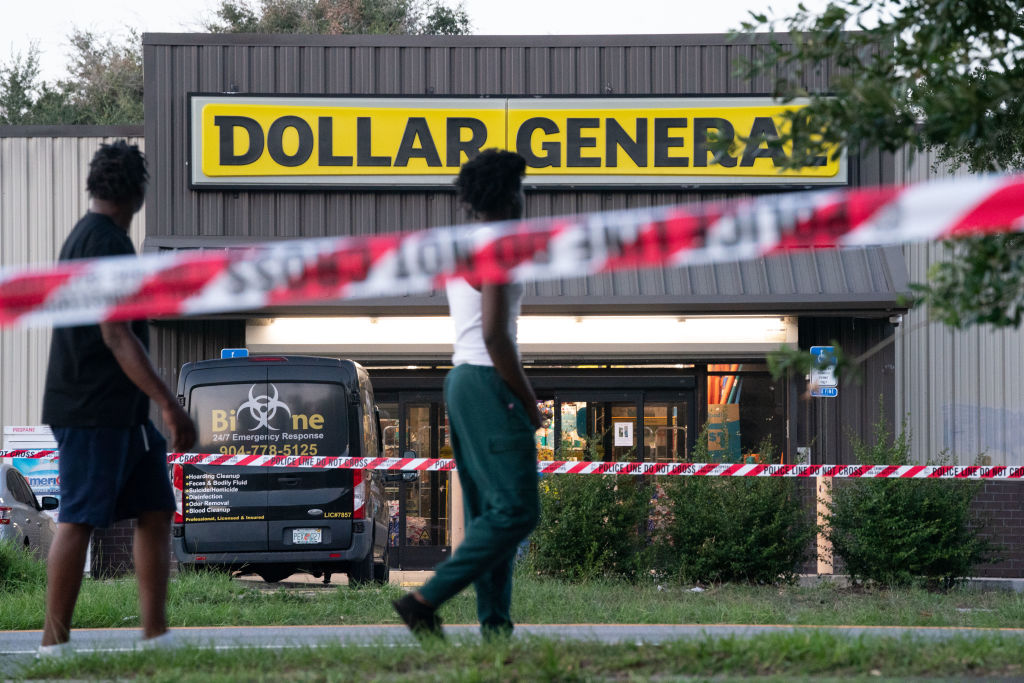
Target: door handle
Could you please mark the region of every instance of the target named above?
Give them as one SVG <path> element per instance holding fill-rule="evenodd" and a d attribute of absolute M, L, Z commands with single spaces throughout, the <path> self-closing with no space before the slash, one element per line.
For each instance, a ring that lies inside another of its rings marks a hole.
<path fill-rule="evenodd" d="M 278 478 L 278 482 L 290 486 L 295 486 L 300 482 L 300 478 L 296 477 L 283 476 Z"/>

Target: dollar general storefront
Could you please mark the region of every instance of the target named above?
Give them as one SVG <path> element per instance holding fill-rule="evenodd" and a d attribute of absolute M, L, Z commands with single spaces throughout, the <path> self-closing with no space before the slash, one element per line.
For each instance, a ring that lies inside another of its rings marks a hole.
<path fill-rule="evenodd" d="M 783 107 L 767 97 L 771 82 L 734 79 L 734 61 L 751 55 L 757 43 L 729 44 L 724 36 L 344 37 L 148 34 L 144 36 L 146 148 L 154 178 L 146 206 L 144 250 L 216 248 L 269 240 L 406 231 L 466 221 L 450 185 L 464 159 L 489 146 L 514 149 L 528 158 L 527 216 L 543 216 L 718 199 L 810 187 L 891 183 L 895 164 L 887 155 L 845 156 L 794 172 L 779 172 L 786 151 L 772 146 Z M 899 250 L 859 248 L 785 255 L 753 262 L 611 274 L 527 286 L 519 340 L 529 374 L 552 419 L 537 435 L 542 456 L 671 461 L 691 459 L 699 430 L 708 420 L 734 436 L 718 447 L 720 458 L 767 457 L 760 444 L 770 437 L 776 461 L 852 462 L 845 431 L 866 434 L 883 413 L 891 421 L 894 376 L 891 337 L 907 272 Z M 382 414 L 387 455 L 445 456 L 450 453 L 441 388 L 453 341 L 443 293 L 429 295 L 270 308 L 240 316 L 157 322 L 153 345 L 159 366 L 172 386 L 182 362 L 218 356 L 221 348 L 245 346 L 260 354 L 299 353 L 353 358 L 369 368 Z M 392 485 L 392 563 L 403 568 L 430 567 L 451 551 L 453 486 L 447 473 L 433 473 Z M 806 347 L 835 340 L 854 356 L 867 351 L 862 382 L 840 385 L 838 398 L 803 401 L 804 377 L 775 382 L 766 371 L 765 354 L 783 344 Z M 755 141 L 713 161 L 706 141 L 712 136 Z M 828 90 L 827 68 L 807 87 Z"/>

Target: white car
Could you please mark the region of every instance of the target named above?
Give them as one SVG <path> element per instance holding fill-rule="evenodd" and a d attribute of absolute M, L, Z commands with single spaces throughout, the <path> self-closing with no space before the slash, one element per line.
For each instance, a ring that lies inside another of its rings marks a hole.
<path fill-rule="evenodd" d="M 42 560 L 46 558 L 56 532 L 56 524 L 53 518 L 47 511 L 58 508 L 58 499 L 53 496 L 43 496 L 41 503 L 36 497 L 25 477 L 7 460 L 0 459 L 0 541 L 10 541 L 30 551 Z"/>

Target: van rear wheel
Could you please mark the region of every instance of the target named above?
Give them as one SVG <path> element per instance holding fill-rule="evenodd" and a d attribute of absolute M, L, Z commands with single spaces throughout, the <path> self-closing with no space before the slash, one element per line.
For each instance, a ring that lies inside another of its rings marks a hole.
<path fill-rule="evenodd" d="M 375 573 L 374 569 L 373 544 L 372 539 L 369 550 L 364 558 L 350 562 L 347 573 L 350 586 L 356 587 L 370 583 L 374 578 Z"/>
<path fill-rule="evenodd" d="M 374 563 L 373 568 L 373 579 L 375 583 L 385 585 L 389 583 L 390 575 L 389 550 L 390 546 L 386 545 L 384 549 L 382 560 L 380 563 Z"/>

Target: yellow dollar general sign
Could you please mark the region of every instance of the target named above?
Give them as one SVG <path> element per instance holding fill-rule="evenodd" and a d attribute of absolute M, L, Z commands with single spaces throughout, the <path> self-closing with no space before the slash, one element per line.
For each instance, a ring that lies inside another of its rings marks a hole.
<path fill-rule="evenodd" d="M 269 96 L 193 95 L 191 99 L 191 178 L 193 187 L 300 188 L 310 186 L 448 186 L 462 164 L 483 149 L 495 147 L 517 151 L 528 160 L 528 185 L 681 185 L 846 184 L 846 156 L 818 158 L 813 166 L 785 170 L 790 149 L 773 143 L 786 128 L 783 112 L 800 108 L 800 103 L 780 105 L 767 98 L 495 98 L 362 98 Z M 708 139 L 735 141 L 732 151 L 716 156 L 709 148 Z"/>

